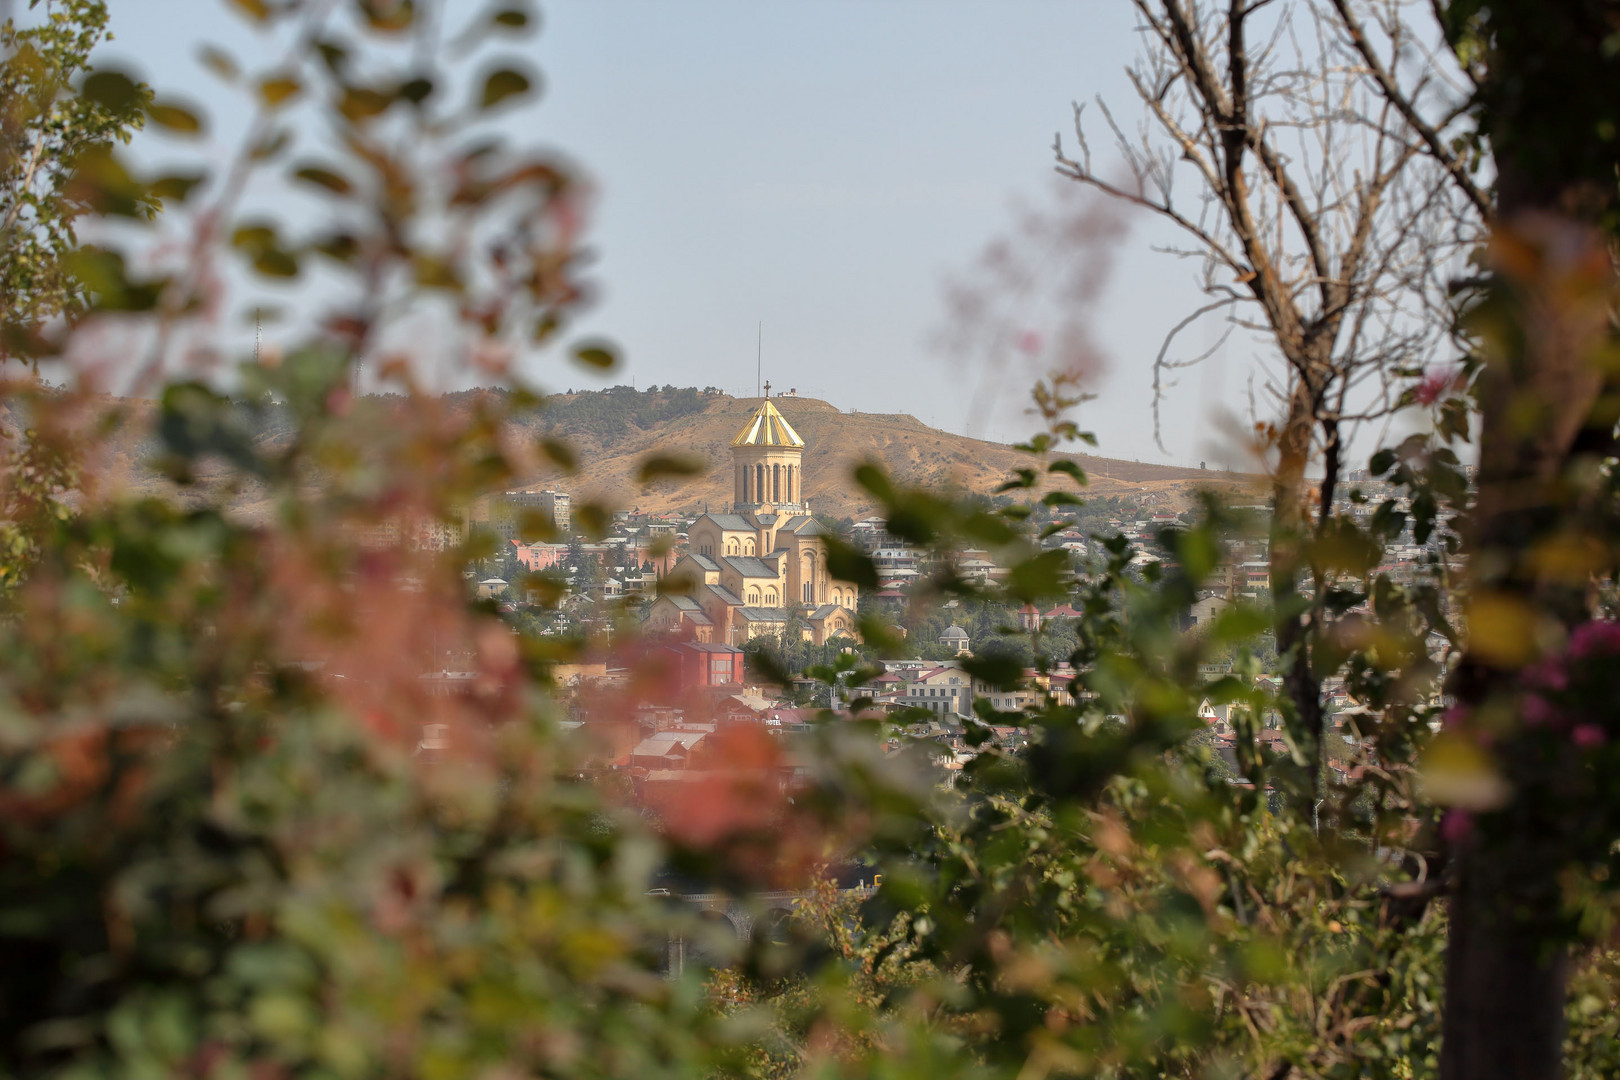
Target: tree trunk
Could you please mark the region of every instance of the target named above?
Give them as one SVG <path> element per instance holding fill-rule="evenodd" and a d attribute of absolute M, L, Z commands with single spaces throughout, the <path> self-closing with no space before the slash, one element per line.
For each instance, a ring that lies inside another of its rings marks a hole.
<path fill-rule="evenodd" d="M 1508 844 L 1472 845 L 1458 855 L 1454 897 L 1451 903 L 1446 968 L 1446 994 L 1442 1030 L 1441 1080 L 1556 1080 L 1562 1073 L 1563 1014 L 1569 963 L 1567 947 L 1556 939 L 1560 900 L 1555 880 L 1545 877 L 1545 841 L 1535 835 L 1517 835 Z"/>
<path fill-rule="evenodd" d="M 1493 302 L 1500 303 L 1513 325 L 1482 372 L 1481 461 L 1470 538 L 1470 587 L 1511 596 L 1536 617 L 1571 624 L 1588 616 L 1582 587 L 1543 580 L 1527 556 L 1538 540 L 1577 522 L 1579 486 L 1566 483 L 1588 441 L 1612 448 L 1613 420 L 1592 415 L 1603 381 L 1592 361 L 1594 348 L 1606 342 L 1615 274 L 1608 258 L 1617 156 L 1613 140 L 1599 135 L 1613 123 L 1616 62 L 1608 44 L 1620 13 L 1618 0 L 1488 0 L 1471 14 L 1486 27 L 1485 75 L 1474 102 L 1496 166 L 1497 245 Z M 1511 731 L 1493 747 L 1497 761 L 1517 783 L 1511 804 L 1481 820 L 1472 839 L 1457 852 L 1447 958 L 1447 981 L 1441 1064 L 1441 1080 L 1550 1080 L 1561 1075 L 1563 1022 L 1569 954 L 1560 937 L 1559 876 L 1576 853 L 1562 849 L 1547 794 L 1561 784 L 1558 775 L 1528 783 L 1513 774 L 1518 761 Z M 1462 706 L 1513 701 L 1520 674 L 1511 665 L 1494 666 L 1472 649 L 1454 683 Z"/>
<path fill-rule="evenodd" d="M 1582 495 L 1569 481 L 1603 381 L 1591 358 L 1608 333 L 1607 284 L 1612 275 L 1599 231 L 1546 213 L 1524 213 L 1499 224 L 1497 241 L 1510 255 L 1498 266 L 1497 298 L 1511 314 L 1517 334 L 1489 358 L 1482 381 L 1481 454 L 1477 499 L 1470 525 L 1470 590 L 1475 597 L 1490 592 L 1523 606 L 1524 618 L 1572 625 L 1588 617 L 1584 584 L 1544 579 L 1532 556 L 1540 543 L 1568 525 Z M 1508 730 L 1492 740 L 1492 751 L 1514 789 L 1509 805 L 1482 818 L 1474 835 L 1455 855 L 1441 1067 L 1441 1080 L 1552 1080 L 1562 1073 L 1563 1014 L 1568 969 L 1559 878 L 1575 854 L 1562 848 L 1556 811 L 1547 803 L 1560 786 L 1560 777 L 1537 775 L 1514 743 L 1525 734 Z M 1473 642 L 1453 684 L 1460 704 L 1471 713 L 1483 707 L 1516 708 L 1523 675 L 1518 665 Z"/>
<path fill-rule="evenodd" d="M 1310 529 L 1305 488 L 1305 473 L 1309 460 L 1316 418 L 1313 392 L 1305 380 L 1296 376 L 1287 418 L 1278 439 L 1278 466 L 1273 483 L 1269 562 L 1277 653 L 1284 663 L 1284 692 L 1294 711 L 1289 731 L 1305 760 L 1309 776 L 1298 776 L 1289 793 L 1295 800 L 1308 799 L 1312 805 L 1299 808 L 1308 815 L 1321 796 L 1320 750 L 1323 715 L 1319 681 L 1312 669 L 1309 643 L 1308 602 L 1298 591 L 1299 574 L 1306 568 L 1305 547 Z"/>

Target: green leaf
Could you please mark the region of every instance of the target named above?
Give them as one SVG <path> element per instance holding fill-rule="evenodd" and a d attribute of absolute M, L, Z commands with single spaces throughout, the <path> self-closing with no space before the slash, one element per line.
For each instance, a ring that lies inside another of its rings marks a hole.
<path fill-rule="evenodd" d="M 183 203 L 190 195 L 193 189 L 206 178 L 206 172 L 189 175 L 173 174 L 163 176 L 152 182 L 148 189 L 151 195 L 167 202 Z"/>
<path fill-rule="evenodd" d="M 510 68 L 501 68 L 492 72 L 485 78 L 479 101 L 479 109 L 488 110 L 510 98 L 528 93 L 532 85 L 530 78 L 520 71 Z"/>
<path fill-rule="evenodd" d="M 1010 691 L 1018 688 L 1023 681 L 1024 665 L 1016 655 L 1000 652 L 970 657 L 964 657 L 961 661 L 961 666 L 968 674 L 1000 691 Z"/>
<path fill-rule="evenodd" d="M 297 169 L 293 174 L 294 178 L 302 182 L 320 187 L 339 195 L 347 195 L 353 190 L 353 186 L 347 178 L 332 170 L 318 166 L 307 165 Z"/>
<path fill-rule="evenodd" d="M 612 524 L 612 513 L 608 508 L 597 502 L 593 501 L 575 505 L 573 509 L 573 516 L 581 531 L 592 540 L 599 540 L 606 536 Z"/>
<path fill-rule="evenodd" d="M 1012 567 L 1006 581 L 1007 592 L 1021 601 L 1031 602 L 1037 599 L 1059 595 L 1067 592 L 1070 569 L 1068 554 L 1062 550 L 1051 550 L 1022 561 Z"/>
<path fill-rule="evenodd" d="M 458 291 L 464 286 L 457 269 L 451 260 L 439 255 L 428 252 L 418 252 L 411 260 L 416 282 L 425 288 L 446 289 Z"/>
<path fill-rule="evenodd" d="M 414 24 L 416 9 L 413 0 L 360 0 L 360 7 L 370 29 L 384 33 L 398 33 L 408 29 Z"/>
<path fill-rule="evenodd" d="M 266 0 L 229 0 L 232 6 L 236 8 L 241 14 L 255 22 L 265 22 L 271 14 Z"/>
<path fill-rule="evenodd" d="M 564 440 L 553 437 L 545 437 L 540 440 L 541 451 L 548 459 L 561 468 L 570 473 L 576 470 L 578 466 L 577 455 L 571 445 Z"/>
<path fill-rule="evenodd" d="M 826 537 L 828 572 L 836 579 L 851 582 L 861 587 L 876 590 L 880 585 L 875 565 L 869 557 L 851 545 L 834 537 Z"/>
<path fill-rule="evenodd" d="M 115 70 L 98 70 L 88 75 L 84 80 L 81 91 L 83 96 L 116 113 L 128 111 L 139 104 L 141 94 L 139 85 L 127 75 Z"/>
<path fill-rule="evenodd" d="M 234 83 L 240 78 L 240 68 L 234 59 L 222 49 L 211 44 L 204 44 L 199 49 L 199 60 L 225 82 Z"/>
<path fill-rule="evenodd" d="M 575 347 L 572 354 L 575 360 L 587 366 L 605 371 L 610 370 L 617 364 L 618 360 L 614 347 L 604 342 L 597 341 L 582 343 Z"/>
<path fill-rule="evenodd" d="M 253 145 L 250 152 L 251 159 L 255 161 L 267 160 L 277 155 L 292 142 L 292 133 L 290 129 L 284 126 L 270 132 Z"/>
<path fill-rule="evenodd" d="M 1221 642 L 1239 642 L 1251 640 L 1271 627 L 1270 620 L 1264 611 L 1248 605 L 1237 605 L 1222 611 L 1214 620 L 1212 634 L 1215 640 Z"/>
<path fill-rule="evenodd" d="M 260 251 L 253 257 L 252 266 L 260 274 L 271 277 L 290 278 L 298 277 L 299 271 L 299 264 L 295 256 L 278 248 L 267 248 Z"/>
<path fill-rule="evenodd" d="M 555 542 L 559 537 L 557 528 L 549 513 L 530 509 L 519 515 L 516 525 L 517 536 L 524 543 L 544 542 L 548 543 Z"/>
<path fill-rule="evenodd" d="M 252 221 L 238 226 L 232 233 L 230 242 L 233 247 L 246 250 L 255 250 L 274 246 L 277 242 L 277 234 L 273 224 L 256 221 Z"/>
<path fill-rule="evenodd" d="M 338 103 L 338 111 L 352 123 L 358 124 L 381 115 L 394 103 L 395 97 L 367 87 L 346 87 L 343 92 Z"/>
<path fill-rule="evenodd" d="M 1069 476 L 1078 484 L 1083 486 L 1088 482 L 1085 473 L 1076 462 L 1069 460 L 1059 460 L 1049 464 L 1048 473 L 1061 473 Z"/>
<path fill-rule="evenodd" d="M 154 102 L 147 107 L 147 115 L 157 125 L 170 131 L 187 135 L 197 135 L 202 133 L 203 127 L 200 117 L 190 110 L 171 102 Z"/>
<path fill-rule="evenodd" d="M 893 485 L 882 466 L 874 463 L 863 463 L 854 469 L 853 478 L 861 487 L 885 503 L 893 503 L 895 495 Z"/>
<path fill-rule="evenodd" d="M 414 105 L 419 105 L 431 96 L 435 88 L 432 80 L 425 77 L 416 77 L 401 83 L 398 89 L 398 95 Z"/>
<path fill-rule="evenodd" d="M 530 334 L 531 340 L 536 344 L 542 344 L 550 340 L 561 329 L 563 322 L 556 312 L 548 311 L 536 320 Z"/>
<path fill-rule="evenodd" d="M 703 459 L 690 455 L 673 455 L 657 454 L 643 460 L 638 470 L 637 477 L 638 483 L 645 485 L 662 478 L 680 478 L 700 475 L 706 470 Z"/>
<path fill-rule="evenodd" d="M 261 101 L 267 106 L 273 109 L 278 108 L 299 94 L 302 89 L 302 84 L 297 78 L 287 75 L 267 77 L 259 83 L 258 91 Z"/>

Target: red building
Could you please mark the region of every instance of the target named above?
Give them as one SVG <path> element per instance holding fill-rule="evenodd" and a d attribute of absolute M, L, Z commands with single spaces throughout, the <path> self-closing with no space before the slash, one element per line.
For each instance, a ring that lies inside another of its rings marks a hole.
<path fill-rule="evenodd" d="M 744 652 L 739 648 L 719 643 L 690 641 L 662 646 L 662 651 L 673 655 L 679 674 L 679 682 L 682 687 L 741 685 L 744 673 Z"/>

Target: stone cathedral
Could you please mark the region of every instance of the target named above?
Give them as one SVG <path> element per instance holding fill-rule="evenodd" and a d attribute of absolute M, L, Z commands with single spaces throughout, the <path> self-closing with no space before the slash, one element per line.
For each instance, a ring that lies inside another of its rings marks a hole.
<path fill-rule="evenodd" d="M 670 580 L 685 579 L 686 591 L 663 594 L 650 608 L 644 626 L 651 632 L 680 634 L 702 641 L 739 645 L 757 634 L 783 631 L 793 608 L 798 606 L 806 637 L 818 644 L 838 636 L 855 637 L 856 585 L 830 577 L 823 531 L 812 518 L 802 489 L 804 441 L 770 398 L 768 394 L 731 443 L 734 500 L 728 512 L 703 514 L 688 530 L 689 552 L 670 570 Z"/>

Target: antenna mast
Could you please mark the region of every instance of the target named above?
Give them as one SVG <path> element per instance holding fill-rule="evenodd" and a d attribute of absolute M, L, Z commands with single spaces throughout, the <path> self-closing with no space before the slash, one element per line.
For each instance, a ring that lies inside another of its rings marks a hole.
<path fill-rule="evenodd" d="M 259 365 L 261 361 L 261 315 L 262 309 L 256 307 L 255 312 L 255 334 L 254 351 L 253 355 L 255 365 Z"/>
<path fill-rule="evenodd" d="M 756 397 L 761 395 L 760 381 L 762 374 L 762 319 L 758 325 L 757 332 L 756 355 Z"/>

